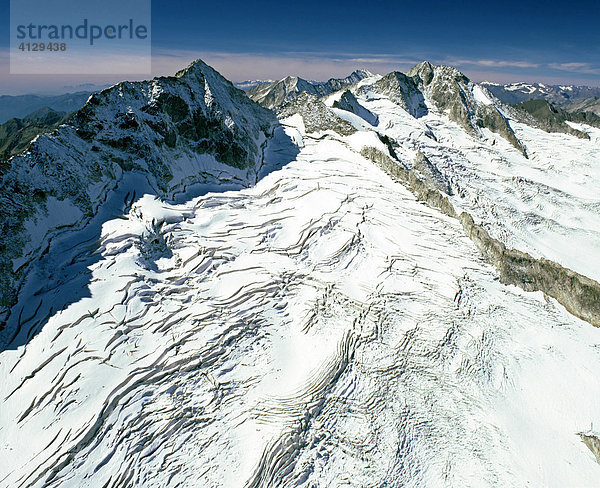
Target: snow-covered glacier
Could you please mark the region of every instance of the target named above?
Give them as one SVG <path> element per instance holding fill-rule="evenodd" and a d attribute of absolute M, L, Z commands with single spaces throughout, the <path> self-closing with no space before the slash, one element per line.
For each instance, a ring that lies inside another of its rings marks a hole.
<path fill-rule="evenodd" d="M 58 229 L 27 268 L 1 336 L 0 375 L 0 486 L 5 487 L 189 487 L 415 487 L 598 486 L 600 465 L 580 434 L 596 439 L 600 418 L 600 329 L 576 317 L 543 291 L 531 292 L 503 283 L 497 268 L 468 236 L 459 220 L 429 204 L 366 157 L 374 150 L 428 183 L 505 245 L 550 260 L 595 280 L 599 279 L 600 129 L 580 125 L 590 139 L 546 132 L 525 123 L 484 89 L 460 78 L 461 110 L 438 96 L 453 91 L 454 70 L 433 66 L 425 84 L 405 85 L 404 77 L 369 76 L 319 100 L 311 94 L 286 103 L 272 120 L 256 106 L 235 117 L 237 125 L 259 119 L 264 136 L 256 135 L 256 162 L 241 171 L 204 155 L 204 172 L 228 177 L 194 181 L 195 145 L 186 145 L 177 161 L 178 181 L 192 181 L 195 185 L 157 185 L 144 167 L 123 171 L 94 215 L 80 225 Z M 177 144 L 159 155 L 171 158 L 186 140 L 180 131 Z M 124 100 L 125 114 L 146 110 Z M 469 125 L 477 113 L 494 123 Z"/>

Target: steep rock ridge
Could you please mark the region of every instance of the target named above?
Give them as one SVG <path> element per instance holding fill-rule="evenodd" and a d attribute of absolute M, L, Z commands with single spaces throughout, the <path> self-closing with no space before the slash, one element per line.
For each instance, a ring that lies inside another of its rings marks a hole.
<path fill-rule="evenodd" d="M 412 170 L 416 172 L 420 178 L 430 183 L 441 192 L 448 195 L 452 195 L 452 190 L 448 181 L 444 175 L 439 170 L 429 159 L 426 155 L 421 152 L 418 152 L 413 162 Z"/>
<path fill-rule="evenodd" d="M 504 138 L 527 158 L 526 148 L 517 138 L 509 123 L 510 107 L 506 107 L 482 87 L 473 83 L 459 71 L 449 66 L 434 66 L 427 61 L 413 67 L 408 73 L 392 72 L 370 84 L 364 84 L 350 89 L 357 95 L 372 101 L 382 96 L 392 101 L 415 118 L 425 117 L 430 110 L 440 112 L 459 125 L 470 134 L 480 136 L 482 128 L 486 128 Z"/>
<path fill-rule="evenodd" d="M 371 91 L 381 94 L 387 97 L 395 103 L 400 106 L 414 117 L 421 117 L 427 114 L 427 109 L 423 94 L 418 88 L 413 78 L 400 72 L 391 72 L 370 86 L 364 86 L 359 89 L 361 93 L 367 94 Z"/>
<path fill-rule="evenodd" d="M 289 76 L 274 83 L 260 85 L 251 89 L 247 93 L 248 97 L 260 104 L 261 106 L 272 109 L 292 100 L 300 93 L 305 92 L 312 94 L 318 97 L 322 95 L 320 87 L 304 79 L 297 77 Z"/>
<path fill-rule="evenodd" d="M 591 432 L 581 433 L 579 435 L 583 442 L 590 450 L 594 455 L 598 463 L 600 463 L 600 438 L 595 434 Z"/>
<path fill-rule="evenodd" d="M 439 190 L 437 181 L 424 177 L 404 167 L 399 161 L 395 161 L 387 155 L 374 147 L 364 147 L 361 154 L 372 161 L 390 175 L 405 184 L 418 198 L 447 215 L 460 221 L 467 235 L 498 270 L 502 283 L 516 285 L 528 292 L 540 291 L 555 299 L 573 315 L 600 328 L 600 283 L 552 261 L 543 258 L 537 259 L 525 252 L 508 248 L 500 241 L 491 237 L 483 227 L 475 223 L 471 215 L 466 212 L 458 213 L 446 196 Z"/>
<path fill-rule="evenodd" d="M 302 92 L 306 92 L 314 95 L 320 98 L 353 84 L 372 75 L 372 74 L 365 70 L 356 70 L 352 74 L 345 78 L 338 79 L 332 78 L 325 82 L 311 82 L 298 77 L 289 76 L 281 80 L 268 84 L 262 84 L 251 89 L 247 93 L 248 97 L 265 107 L 271 109 L 276 108 L 292 100 Z"/>
<path fill-rule="evenodd" d="M 51 134 L 39 137 L 25 154 L 19 155 L 0 165 L 2 184 L 0 198 L 0 325 L 4 322 L 26 267 L 39 256 L 54 235 L 69 227 L 81 227 L 97 212 L 102 203 L 127 173 L 142 173 L 158 195 L 167 197 L 191 184 L 229 181 L 244 186 L 255 181 L 261 160 L 261 145 L 269 134 L 275 121 L 274 114 L 257 105 L 213 69 L 199 60 L 175 75 L 142 82 L 123 82 L 90 97 L 84 107 L 75 113 L 69 124 L 61 126 Z"/>
<path fill-rule="evenodd" d="M 327 81 L 323 83 L 317 83 L 317 85 L 321 87 L 323 94 L 321 96 L 338 91 L 342 89 L 355 84 L 362 80 L 373 76 L 373 74 L 367 70 L 362 69 L 358 69 L 353 72 L 348 76 L 344 78 L 332 78 Z"/>
<path fill-rule="evenodd" d="M 476 133 L 478 128 L 486 128 L 500 135 L 507 140 L 527 157 L 525 148 L 517 138 L 508 121 L 498 108 L 490 95 L 485 93 L 481 87 L 475 85 L 463 74 L 455 68 L 447 66 L 433 66 L 426 61 L 410 69 L 407 76 L 411 78 L 427 100 L 431 101 L 437 109 L 447 114 L 450 119 L 459 124 L 468 131 Z"/>
<path fill-rule="evenodd" d="M 333 107 L 348 111 L 358 116 L 375 127 L 378 123 L 378 117 L 372 113 L 360 104 L 352 92 L 346 89 L 341 95 L 339 99 L 334 101 L 332 105 Z"/>
<path fill-rule="evenodd" d="M 307 133 L 311 133 L 329 130 L 332 130 L 341 135 L 349 135 L 355 133 L 356 129 L 346 121 L 337 116 L 321 101 L 316 96 L 306 92 L 302 92 L 292 100 L 281 107 L 278 111 L 279 117 L 284 118 L 297 114 L 302 117 L 305 129 Z"/>

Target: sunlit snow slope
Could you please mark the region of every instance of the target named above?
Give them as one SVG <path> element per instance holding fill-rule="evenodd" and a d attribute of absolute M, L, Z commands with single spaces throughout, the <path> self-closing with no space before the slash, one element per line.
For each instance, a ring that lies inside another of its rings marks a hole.
<path fill-rule="evenodd" d="M 26 344 L 0 352 L 0 487 L 176 487 L 417 487 L 598 486 L 600 466 L 578 435 L 600 425 L 600 330 L 570 315 L 554 299 L 501 284 L 496 270 L 465 235 L 459 222 L 424 204 L 359 153 L 366 146 L 387 150 L 371 125 L 347 111 L 331 109 L 361 130 L 343 137 L 331 129 L 309 134 L 299 114 L 284 118 L 266 147 L 263 163 L 274 168 L 282 160 L 291 162 L 264 177 L 252 188 L 204 195 L 176 205 L 147 194 L 104 219 L 96 243 L 83 231 L 53 249 L 27 277 L 18 302 L 30 304 L 18 319 L 20 331 L 39 330 Z M 595 156 L 591 142 L 515 126 L 529 150 L 529 161 L 499 136 L 479 140 L 432 110 L 425 118 L 416 119 L 386 98 L 357 93 L 357 100 L 379 119 L 377 130 L 394 139 L 397 155 L 410 163 L 417 151 L 424 151 L 451 185 L 453 203 L 468 209 L 513 246 L 552 254 L 576 268 L 582 256 L 571 256 L 561 242 L 554 248 L 543 248 L 544 234 L 534 231 L 519 189 L 561 187 L 562 194 L 551 192 L 535 212 L 568 219 L 557 223 L 577 233 L 596 221 L 596 183 L 578 179 L 577 170 L 587 163 L 570 154 Z M 597 258 L 596 228 L 584 237 Z M 590 275 L 599 272 L 588 259 Z"/>

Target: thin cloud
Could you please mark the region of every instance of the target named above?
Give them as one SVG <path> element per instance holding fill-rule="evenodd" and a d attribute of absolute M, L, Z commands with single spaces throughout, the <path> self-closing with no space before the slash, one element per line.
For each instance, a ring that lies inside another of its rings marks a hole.
<path fill-rule="evenodd" d="M 233 82 L 251 79 L 280 79 L 292 74 L 308 79 L 323 80 L 333 77 L 343 77 L 362 67 L 374 73 L 384 74 L 394 71 L 405 71 L 424 60 L 428 60 L 434 64 L 443 64 L 457 67 L 474 81 L 486 80 L 504 82 L 531 80 L 554 84 L 589 84 L 591 80 L 585 76 L 600 74 L 600 69 L 589 63 L 576 62 L 543 64 L 520 60 L 497 59 L 442 58 L 415 53 L 411 56 L 380 53 L 296 52 L 276 53 L 240 53 L 207 51 L 154 49 L 152 57 L 152 76 L 173 75 L 199 57 Z M 143 75 L 132 75 L 125 70 L 132 65 L 125 60 L 120 66 L 121 74 L 97 76 L 91 75 L 60 75 L 48 76 L 8 75 L 8 51 L 0 48 L 0 94 L 17 93 L 64 92 L 66 85 L 93 83 L 97 85 L 112 84 L 125 79 L 133 80 L 148 79 Z"/>
<path fill-rule="evenodd" d="M 548 66 L 553 69 L 563 71 L 578 73 L 600 75 L 600 68 L 593 65 L 589 63 L 579 62 L 568 62 L 566 63 L 550 63 Z"/>
<path fill-rule="evenodd" d="M 471 65 L 489 68 L 517 68 L 526 69 L 539 68 L 541 64 L 526 61 L 514 60 L 503 60 L 481 59 L 449 59 L 448 63 L 456 66 Z"/>

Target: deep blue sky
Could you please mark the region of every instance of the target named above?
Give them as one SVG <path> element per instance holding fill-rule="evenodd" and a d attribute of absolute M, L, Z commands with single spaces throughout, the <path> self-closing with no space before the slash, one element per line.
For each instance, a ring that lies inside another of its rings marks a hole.
<path fill-rule="evenodd" d="M 279 78 L 287 74 L 297 74 L 310 78 L 327 78 L 329 74 L 338 76 L 360 66 L 381 73 L 396 69 L 405 70 L 415 62 L 427 59 L 437 63 L 453 64 L 475 80 L 514 81 L 521 80 L 600 85 L 600 1 L 505 1 L 501 2 L 447 1 L 410 2 L 369 0 L 340 2 L 305 0 L 293 2 L 276 2 L 237 0 L 222 1 L 154 0 L 152 4 L 152 39 L 155 73 L 165 74 L 199 56 L 234 80 Z M 0 0 L 0 16 L 4 20 L 0 47 L 8 47 L 8 0 Z"/>
<path fill-rule="evenodd" d="M 534 2 L 524 0 L 495 2 L 453 1 L 391 1 L 367 0 L 338 2 L 305 0 L 293 2 L 240 1 L 202 2 L 153 0 L 154 38 L 157 46 L 180 48 L 185 42 L 199 49 L 245 51 L 326 51 L 402 53 L 408 54 L 414 50 L 462 56 L 467 55 L 488 57 L 525 54 L 552 60 L 556 55 L 570 61 L 573 55 L 598 56 L 600 45 L 600 3 L 596 1 L 556 1 Z"/>

